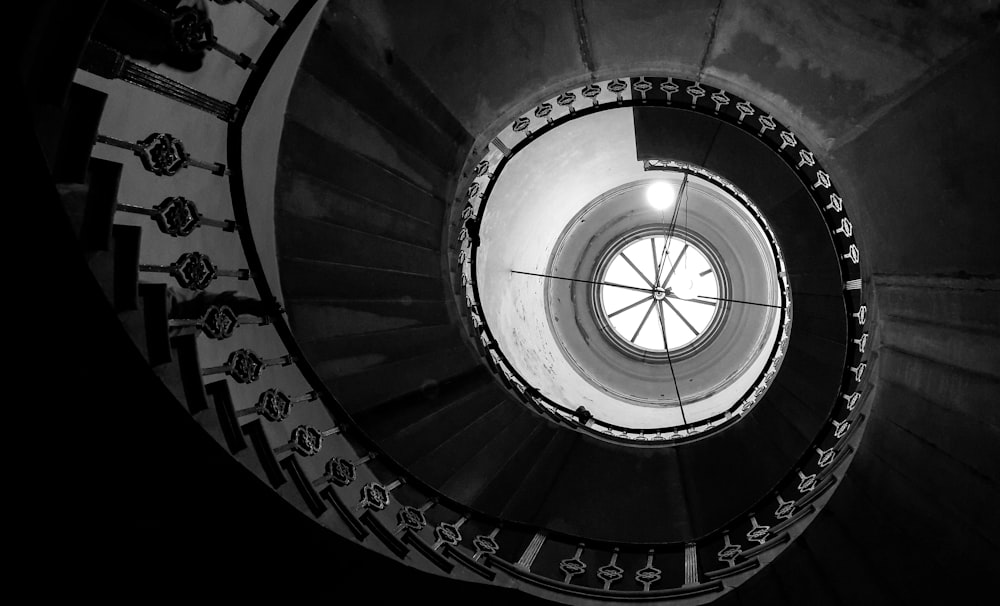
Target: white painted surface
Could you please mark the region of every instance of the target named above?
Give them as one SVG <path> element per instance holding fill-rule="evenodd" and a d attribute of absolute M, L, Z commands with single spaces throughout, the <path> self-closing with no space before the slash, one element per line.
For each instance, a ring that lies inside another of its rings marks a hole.
<path fill-rule="evenodd" d="M 512 270 L 545 273 L 553 251 L 564 228 L 597 197 L 618 186 L 650 178 L 634 155 L 636 150 L 632 109 L 623 107 L 575 119 L 539 137 L 512 158 L 498 177 L 482 217 L 476 277 L 483 314 L 499 347 L 516 370 L 546 397 L 570 409 L 583 405 L 599 420 L 636 429 L 676 426 L 709 418 L 736 405 L 768 364 L 768 353 L 780 329 L 772 313 L 760 333 L 756 330 L 736 335 L 751 351 L 742 352 L 737 361 L 726 360 L 722 367 L 730 369 L 724 386 L 704 392 L 694 407 L 686 406 L 682 417 L 668 374 L 663 379 L 669 390 L 660 406 L 637 405 L 630 400 L 628 385 L 609 387 L 601 383 L 566 356 L 561 339 L 548 320 L 545 278 L 512 274 Z M 752 225 L 749 213 L 734 200 L 719 207 L 734 215 L 730 223 Z M 707 187 L 726 199 L 730 198 L 720 188 L 704 183 Z M 766 248 L 762 233 L 759 237 L 761 252 Z M 767 275 L 766 282 L 776 281 L 776 274 Z M 663 179 L 680 180 L 679 173 Z M 760 300 L 771 299 L 761 292 Z M 723 233 L 712 239 L 726 238 Z"/>

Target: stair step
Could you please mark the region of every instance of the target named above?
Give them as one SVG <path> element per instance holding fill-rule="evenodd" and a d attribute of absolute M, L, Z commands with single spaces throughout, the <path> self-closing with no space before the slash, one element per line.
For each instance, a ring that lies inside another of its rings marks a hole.
<path fill-rule="evenodd" d="M 457 328 L 450 324 L 411 327 L 351 335 L 340 335 L 302 343 L 303 351 L 319 373 L 329 372 L 345 377 L 379 365 L 396 362 L 460 345 L 461 341 Z M 325 335 L 325 330 L 312 334 Z"/>
<path fill-rule="evenodd" d="M 143 327 L 145 339 L 146 355 L 151 366 L 155 366 L 172 361 L 172 356 L 169 338 L 166 302 L 166 285 L 161 283 L 140 283 L 137 288 L 141 302 L 143 314 Z"/>
<path fill-rule="evenodd" d="M 85 183 L 87 176 L 87 168 L 96 138 L 99 124 L 107 98 L 106 93 L 75 83 L 70 86 L 66 102 L 62 110 L 49 115 L 40 137 L 55 183 Z"/>
<path fill-rule="evenodd" d="M 19 19 L 18 28 L 31 43 L 18 49 L 23 52 L 15 56 L 24 85 L 25 99 L 33 104 L 63 105 L 73 84 L 73 77 L 79 65 L 91 31 L 105 7 L 105 2 L 94 3 L 78 2 L 67 3 L 51 0 L 32 2 L 30 6 L 36 12 L 26 22 Z M 26 24 L 30 29 L 23 31 Z"/>
<path fill-rule="evenodd" d="M 303 502 L 305 508 L 314 516 L 318 518 L 327 511 L 327 506 L 317 492 L 312 484 L 306 476 L 299 462 L 298 458 L 293 454 L 282 459 L 279 463 L 280 466 L 291 480 L 299 500 Z"/>
<path fill-rule="evenodd" d="M 137 310 L 125 311 L 118 313 L 119 320 L 134 344 L 144 358 L 151 364 L 149 356 L 148 333 L 147 326 L 147 312 L 145 307 L 144 300 L 139 300 Z"/>
<path fill-rule="evenodd" d="M 498 472 L 490 479 L 488 483 L 479 493 L 471 504 L 473 508 L 494 515 L 499 515 L 510 497 L 517 489 L 524 479 L 524 472 L 546 447 L 557 431 L 555 427 L 546 423 L 538 423 L 530 434 L 526 435 L 517 451 L 506 460 Z"/>
<path fill-rule="evenodd" d="M 400 558 L 405 558 L 409 551 L 400 539 L 396 537 L 392 530 L 383 523 L 379 516 L 370 510 L 365 510 L 360 516 L 360 520 L 372 533 L 376 537 L 394 554 Z"/>
<path fill-rule="evenodd" d="M 442 483 L 440 490 L 457 501 L 466 503 L 471 502 L 485 489 L 488 484 L 502 469 L 523 443 L 526 436 L 530 436 L 535 428 L 545 422 L 538 419 L 536 415 L 519 404 L 510 407 L 518 412 L 509 422 L 493 429 L 493 438 L 484 442 L 483 448 L 466 459 L 457 461 L 457 467 L 447 481 Z"/>
<path fill-rule="evenodd" d="M 321 496 L 333 509 L 358 541 L 362 541 L 371 533 L 353 512 L 351 508 L 346 504 L 336 492 L 332 486 L 328 486 L 319 492 Z"/>
<path fill-rule="evenodd" d="M 454 399 L 448 402 L 443 402 L 441 407 L 418 421 L 397 430 L 395 433 L 381 440 L 380 445 L 390 456 L 404 464 L 408 465 L 432 449 L 442 440 L 454 434 L 477 419 L 502 402 L 503 394 L 495 384 L 489 383 L 482 385 L 470 384 L 461 391 L 453 392 Z"/>
<path fill-rule="evenodd" d="M 367 409 L 354 417 L 367 434 L 380 443 L 408 427 L 437 412 L 469 393 L 492 385 L 493 381 L 485 367 L 478 366 L 462 374 L 442 382 L 432 388 L 416 390 Z"/>
<path fill-rule="evenodd" d="M 122 168 L 122 164 L 98 158 L 91 158 L 87 172 L 87 190 L 80 234 L 80 239 L 85 250 L 106 250 L 109 244 L 116 207 Z"/>
<path fill-rule="evenodd" d="M 329 372 L 319 372 L 320 376 L 331 385 L 332 391 L 349 411 L 356 413 L 405 394 L 421 389 L 431 389 L 435 385 L 476 367 L 478 363 L 464 345 L 459 346 L 374 367 L 362 372 L 343 377 Z M 392 380 L 385 379 L 392 376 Z"/>
<path fill-rule="evenodd" d="M 434 444 L 434 448 L 410 463 L 409 468 L 415 475 L 431 485 L 440 486 L 453 476 L 463 463 L 476 458 L 482 448 L 491 441 L 500 428 L 505 427 L 524 410 L 519 404 L 510 400 L 504 395 L 474 419 L 468 424 L 448 434 L 427 435 L 426 439 Z"/>
<path fill-rule="evenodd" d="M 533 464 L 520 470 L 518 488 L 508 493 L 508 499 L 503 508 L 503 517 L 525 522 L 530 522 L 543 504 L 563 465 L 582 435 L 573 431 L 564 430 L 556 432 L 552 439 L 548 441 L 544 448 L 531 452 Z"/>
<path fill-rule="evenodd" d="M 267 439 L 261 421 L 257 419 L 242 426 L 241 431 L 249 440 L 253 450 L 263 469 L 269 484 L 276 489 L 285 484 L 287 480 Z"/>
<path fill-rule="evenodd" d="M 141 228 L 135 226 L 115 225 L 112 234 L 110 250 L 93 252 L 88 259 L 88 265 L 101 287 L 105 295 L 117 311 L 137 310 L 138 282 L 138 264 L 141 235 Z"/>
<path fill-rule="evenodd" d="M 185 402 L 191 414 L 196 414 L 210 407 L 205 391 L 197 347 L 196 335 L 188 334 L 170 338 L 170 344 L 173 351 L 172 356 L 177 361 Z"/>
<path fill-rule="evenodd" d="M 215 412 L 214 416 L 217 420 L 217 441 L 226 446 L 230 453 L 236 454 L 244 450 L 248 446 L 242 432 L 236 415 L 228 382 L 223 379 L 205 385 L 204 390 L 211 399 L 213 404 L 211 408 Z"/>

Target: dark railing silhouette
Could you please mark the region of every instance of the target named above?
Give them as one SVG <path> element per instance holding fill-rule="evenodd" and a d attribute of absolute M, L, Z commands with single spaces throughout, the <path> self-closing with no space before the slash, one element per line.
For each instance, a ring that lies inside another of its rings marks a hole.
<path fill-rule="evenodd" d="M 306 359 L 285 318 L 277 311 L 266 319 L 284 345 L 285 354 L 267 359 L 245 348 L 235 349 L 224 363 L 197 369 L 202 376 L 224 372 L 239 383 L 253 382 L 268 365 L 295 368 L 309 384 L 310 392 L 292 397 L 274 388 L 263 391 L 255 406 L 236 412 L 224 380 L 199 387 L 215 402 L 230 449 L 250 441 L 275 488 L 290 478 L 317 517 L 329 504 L 359 542 L 373 534 L 399 557 L 415 550 L 446 574 L 458 565 L 488 582 L 503 574 L 564 595 L 617 600 L 665 600 L 723 591 L 721 578 L 746 573 L 760 566 L 762 553 L 788 543 L 791 531 L 815 511 L 814 502 L 837 481 L 834 473 L 853 453 L 848 443 L 864 418 L 858 405 L 862 397 L 865 307 L 852 281 L 847 298 L 855 320 L 850 332 L 859 352 L 849 360 L 842 399 L 807 454 L 766 499 L 722 529 L 694 543 L 608 543 L 508 521 L 472 509 L 434 490 L 386 453 L 356 423 Z M 243 140 L 247 117 L 276 59 L 317 0 L 299 0 L 284 18 L 252 0 L 246 2 L 276 27 L 261 55 L 254 61 L 236 102 L 208 99 L 196 91 L 160 80 L 137 68 L 99 73 L 145 87 L 178 102 L 203 107 L 205 115 L 226 120 L 228 167 L 205 163 L 205 168 L 229 179 L 234 221 L 203 219 L 194 207 L 179 203 L 172 218 L 159 218 L 165 210 L 127 206 L 121 209 L 151 215 L 166 234 L 183 238 L 200 224 L 222 228 L 211 232 L 222 237 L 238 237 L 249 269 L 236 270 L 234 277 L 253 281 L 261 300 L 278 308 L 276 294 L 267 280 L 250 221 L 244 181 Z M 512 369 L 496 346 L 472 296 L 467 306 L 476 339 L 481 339 L 486 363 L 517 393 L 553 421 L 589 428 L 594 423 L 579 412 L 547 402 Z M 103 138 L 104 142 L 132 149 L 148 169 L 169 175 L 194 162 L 171 136 L 153 134 L 148 142 L 131 143 Z M 262 421 L 278 423 L 288 418 L 293 405 L 320 401 L 332 417 L 333 425 L 320 429 L 300 424 L 292 430 L 287 444 L 271 445 L 263 432 Z M 221 273 L 202 253 L 194 252 L 169 266 L 144 266 L 147 271 L 167 271 L 191 287 L 203 288 Z M 327 440 L 342 440 L 363 457 L 330 457 L 319 477 L 307 478 L 296 457 L 319 456 Z M 794 149 L 795 137 L 755 107 L 740 102 L 738 122 L 759 113 L 759 132 L 781 132 L 775 150 Z M 575 108 L 576 92 L 565 91 L 554 102 L 573 115 L 597 109 L 602 86 L 594 82 L 578 90 L 587 107 Z M 544 102 L 532 115 L 543 122 L 531 133 L 532 118 L 519 117 L 510 129 L 526 139 L 555 124 L 552 105 Z M 628 86 L 644 99 L 653 86 L 646 78 L 613 80 L 605 84 L 613 104 L 622 104 Z M 717 111 L 731 102 L 724 92 L 709 93 L 694 83 L 685 89 L 691 105 L 713 103 Z M 221 334 L 231 330 L 239 320 L 217 308 L 216 316 L 197 319 L 191 325 Z M 680 584 L 662 586 L 669 571 L 662 562 L 667 553 L 683 561 Z M 535 564 L 541 555 L 550 560 L 561 553 L 557 575 L 543 574 Z M 665 79 L 660 88 L 668 97 L 685 95 L 672 79 Z M 580 556 L 597 551 L 602 565 L 591 572 Z M 496 139 L 494 147 L 508 158 L 517 143 Z M 846 229 L 835 234 L 849 252 L 857 250 Z M 445 520 L 431 525 L 426 514 L 446 510 Z M 359 468 L 367 468 L 375 480 L 360 482 Z M 476 234 L 464 229 L 462 241 L 467 249 Z M 252 414 L 259 418 L 241 425 L 238 419 Z M 844 272 L 852 280 L 860 279 L 856 272 Z M 344 499 L 352 493 L 357 499 L 353 505 Z"/>

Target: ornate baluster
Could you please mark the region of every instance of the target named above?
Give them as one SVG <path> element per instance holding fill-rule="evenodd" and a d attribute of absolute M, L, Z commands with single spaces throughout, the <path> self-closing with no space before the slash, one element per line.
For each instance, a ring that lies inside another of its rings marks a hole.
<path fill-rule="evenodd" d="M 831 464 L 836 455 L 836 451 L 832 448 L 826 449 L 821 449 L 817 447 L 815 450 L 819 456 L 818 463 L 819 468 L 824 468 Z"/>
<path fill-rule="evenodd" d="M 854 373 L 856 381 L 861 381 L 862 378 L 867 366 L 865 362 L 861 362 L 858 366 L 854 367 L 848 367 Z"/>
<path fill-rule="evenodd" d="M 758 133 L 758 136 L 763 136 L 764 132 L 770 130 L 774 130 L 776 127 L 776 123 L 772 116 L 768 115 L 762 115 L 757 118 L 761 127 Z"/>
<path fill-rule="evenodd" d="M 853 234 L 853 226 L 849 219 L 845 217 L 841 219 L 841 226 L 837 229 L 832 232 L 834 234 L 842 234 L 846 237 L 851 237 Z"/>
<path fill-rule="evenodd" d="M 543 532 L 538 531 L 534 536 L 515 565 L 526 570 L 530 571 L 531 566 L 545 542 L 546 536 Z"/>
<path fill-rule="evenodd" d="M 647 556 L 647 561 L 645 567 L 637 571 L 635 577 L 636 581 L 643 585 L 643 591 L 647 592 L 650 591 L 650 586 L 662 578 L 662 571 L 654 566 L 653 563 L 655 553 L 653 549 L 650 549 Z"/>
<path fill-rule="evenodd" d="M 559 567 L 565 575 L 563 582 L 567 584 L 571 583 L 573 577 L 584 573 L 587 569 L 587 565 L 580 557 L 585 547 L 584 543 L 579 543 L 573 557 L 564 559 L 560 562 Z"/>
<path fill-rule="evenodd" d="M 843 421 L 831 420 L 831 424 L 835 427 L 834 433 L 834 437 L 838 439 L 842 438 L 847 432 L 850 428 L 851 424 L 850 421 L 846 420 Z"/>
<path fill-rule="evenodd" d="M 418 532 L 424 528 L 427 524 L 425 513 L 437 503 L 432 499 L 420 507 L 404 506 L 397 512 L 397 526 L 393 534 L 397 536 L 408 530 L 414 532 Z"/>
<path fill-rule="evenodd" d="M 829 176 L 825 171 L 820 170 L 816 172 L 817 182 L 812 185 L 812 188 L 815 189 L 822 187 L 828 189 L 833 185 Z"/>
<path fill-rule="evenodd" d="M 715 104 L 714 112 L 717 113 L 721 110 L 722 107 L 730 104 L 731 100 L 726 94 L 725 92 L 720 90 L 712 94 L 710 98 Z"/>
<path fill-rule="evenodd" d="M 858 324 L 863 326 L 865 324 L 867 315 L 867 305 L 861 305 L 858 309 L 858 311 L 850 315 L 857 320 Z"/>
<path fill-rule="evenodd" d="M 497 527 L 488 535 L 477 535 L 473 540 L 473 546 L 477 549 L 472 559 L 477 562 L 485 554 L 494 555 L 499 551 L 499 546 L 496 540 L 496 536 L 501 529 Z"/>
<path fill-rule="evenodd" d="M 672 103 L 672 95 L 678 92 L 680 88 L 678 84 L 674 82 L 672 77 L 668 77 L 667 82 L 661 82 L 660 86 L 660 90 L 666 94 L 668 103 Z"/>
<path fill-rule="evenodd" d="M 616 95 L 616 103 L 620 105 L 623 101 L 623 92 L 628 88 L 628 84 L 624 80 L 618 79 L 613 79 L 607 86 L 608 90 Z"/>
<path fill-rule="evenodd" d="M 123 54 L 112 48 L 96 41 L 90 41 L 81 60 L 80 68 L 101 77 L 109 79 L 118 79 L 182 103 L 186 104 L 213 115 L 226 122 L 234 122 L 238 115 L 238 109 L 234 104 L 217 99 L 134 62 L 126 58 Z"/>
<path fill-rule="evenodd" d="M 361 499 L 359 503 L 355 508 L 356 513 L 366 509 L 378 511 L 384 510 L 390 503 L 390 495 L 393 490 L 404 483 L 405 479 L 398 479 L 387 485 L 383 485 L 377 482 L 369 482 L 362 487 L 361 494 Z"/>
<path fill-rule="evenodd" d="M 859 250 L 855 244 L 851 244 L 848 249 L 848 253 L 841 255 L 841 259 L 850 260 L 855 264 L 859 263 L 860 258 Z"/>
<path fill-rule="evenodd" d="M 858 346 L 858 353 L 863 354 L 865 351 L 867 344 L 869 334 L 865 331 L 860 338 L 851 340 Z"/>
<path fill-rule="evenodd" d="M 255 414 L 262 416 L 271 422 L 279 422 L 287 418 L 293 405 L 304 402 L 317 400 L 320 396 L 315 390 L 296 397 L 290 397 L 280 390 L 275 388 L 270 388 L 261 393 L 255 406 L 236 411 L 236 416 L 240 417 Z"/>
<path fill-rule="evenodd" d="M 168 319 L 168 327 L 198 327 L 204 335 L 211 339 L 222 340 L 229 338 L 233 333 L 236 327 L 240 325 L 260 325 L 269 323 L 269 319 L 256 317 L 244 318 L 238 317 L 228 305 L 210 305 L 202 317 L 197 319 Z"/>
<path fill-rule="evenodd" d="M 835 193 L 831 193 L 829 197 L 830 203 L 822 209 L 825 210 L 832 210 L 836 212 L 842 212 L 843 208 L 842 203 L 842 199 L 839 195 Z"/>
<path fill-rule="evenodd" d="M 807 493 L 816 488 L 817 478 L 816 474 L 810 474 L 806 475 L 802 470 L 798 470 L 797 473 L 800 479 L 800 481 L 797 487 L 800 493 Z"/>
<path fill-rule="evenodd" d="M 857 391 L 850 395 L 844 394 L 841 397 L 847 401 L 846 407 L 848 411 L 853 411 L 857 404 L 860 398 L 860 392 Z"/>
<path fill-rule="evenodd" d="M 181 255 L 176 262 L 169 265 L 149 264 L 139 264 L 139 271 L 171 274 L 182 288 L 193 290 L 205 290 L 216 277 L 234 277 L 240 280 L 248 280 L 251 276 L 249 269 L 225 270 L 216 268 L 207 255 L 199 252 L 189 252 Z"/>
<path fill-rule="evenodd" d="M 320 431 L 312 427 L 305 425 L 299 425 L 293 429 L 287 443 L 273 449 L 274 454 L 277 456 L 289 451 L 293 451 L 303 457 L 308 457 L 316 455 L 322 448 L 324 438 L 342 432 L 341 428 L 336 426 L 324 431 Z"/>
<path fill-rule="evenodd" d="M 467 517 L 463 516 L 454 523 L 450 523 L 442 522 L 437 525 L 434 532 L 436 540 L 432 546 L 432 550 L 436 551 L 446 544 L 455 547 L 461 542 L 462 538 L 460 530 L 461 526 L 467 521 Z"/>
<path fill-rule="evenodd" d="M 609 590 L 611 585 L 619 581 L 623 576 L 624 570 L 616 564 L 619 553 L 619 548 L 615 547 L 613 551 L 610 562 L 598 569 L 597 575 L 599 579 L 603 581 L 605 590 Z"/>
<path fill-rule="evenodd" d="M 596 84 L 592 83 L 581 89 L 581 94 L 585 97 L 591 99 L 593 107 L 597 107 L 599 104 L 597 97 L 602 92 L 600 86 Z"/>
<path fill-rule="evenodd" d="M 782 131 L 780 134 L 780 138 L 782 142 L 781 146 L 779 147 L 779 151 L 783 151 L 787 147 L 793 147 L 793 148 L 797 145 L 797 141 L 795 135 L 789 131 Z"/>
<path fill-rule="evenodd" d="M 633 90 L 639 93 L 642 101 L 645 102 L 648 91 L 652 89 L 652 84 L 643 77 L 640 77 L 639 80 L 633 83 Z"/>
<path fill-rule="evenodd" d="M 730 567 L 735 566 L 735 560 L 742 552 L 742 548 L 739 544 L 732 544 L 728 531 L 724 532 L 724 547 L 718 552 L 717 556 L 719 560 L 726 563 Z"/>
<path fill-rule="evenodd" d="M 759 544 L 765 544 L 771 526 L 759 524 L 754 514 L 749 517 L 753 527 L 748 531 L 747 536 L 748 540 L 757 542 Z"/>
<path fill-rule="evenodd" d="M 227 232 L 234 232 L 239 228 L 234 220 L 218 220 L 205 218 L 198 210 L 194 202 L 181 196 L 175 196 L 166 198 L 151 208 L 122 203 L 116 204 L 116 209 L 120 211 L 149 216 L 154 221 L 161 232 L 172 237 L 184 237 L 189 235 L 196 229 L 202 226 L 215 227 Z"/>
<path fill-rule="evenodd" d="M 246 4 L 262 15 L 265 21 L 270 24 L 281 28 L 285 27 L 285 23 L 281 19 L 279 14 L 272 9 L 268 9 L 260 4 L 255 0 L 214 0 L 217 4 L 224 5 L 234 2 Z"/>
<path fill-rule="evenodd" d="M 377 453 L 370 453 L 354 461 L 339 457 L 333 457 L 325 463 L 324 475 L 313 481 L 314 486 L 320 486 L 328 483 L 343 487 L 349 486 L 357 478 L 357 467 L 366 463 L 376 458 Z"/>
<path fill-rule="evenodd" d="M 778 506 L 775 512 L 776 518 L 784 520 L 785 519 L 791 518 L 794 513 L 796 504 L 796 500 L 784 500 L 780 494 L 776 494 L 776 498 L 778 502 Z"/>
<path fill-rule="evenodd" d="M 556 99 L 556 103 L 559 105 L 567 108 L 570 115 L 574 114 L 576 110 L 573 105 L 576 99 L 576 95 L 573 93 L 568 91 L 559 95 Z"/>
<path fill-rule="evenodd" d="M 239 383 L 251 383 L 257 380 L 263 370 L 269 366 L 286 366 L 294 363 L 294 358 L 289 355 L 268 359 L 264 359 L 251 350 L 241 348 L 231 353 L 224 365 L 204 368 L 200 373 L 204 376 L 225 373 Z"/>
<path fill-rule="evenodd" d="M 233 51 L 219 43 L 214 33 L 214 25 L 206 13 L 191 7 L 180 7 L 174 11 L 171 17 L 172 21 L 171 32 L 173 43 L 183 52 L 193 54 L 206 50 L 214 50 L 229 58 L 238 66 L 244 69 L 255 69 L 256 65 L 247 55 Z"/>
<path fill-rule="evenodd" d="M 181 141 L 170 134 L 154 132 L 145 138 L 134 143 L 99 134 L 96 138 L 97 142 L 131 151 L 140 159 L 144 169 L 158 176 L 172 176 L 182 169 L 191 166 L 206 170 L 218 176 L 224 176 L 229 175 L 229 171 L 224 164 L 216 162 L 207 162 L 195 159 L 186 152 Z"/>

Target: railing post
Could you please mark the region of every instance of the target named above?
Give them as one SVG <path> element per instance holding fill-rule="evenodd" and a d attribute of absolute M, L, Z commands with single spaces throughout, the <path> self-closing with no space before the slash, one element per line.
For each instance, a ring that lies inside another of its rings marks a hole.
<path fill-rule="evenodd" d="M 183 84 L 128 59 L 120 52 L 99 42 L 92 41 L 88 44 L 79 68 L 107 79 L 118 79 L 195 108 L 210 114 L 226 122 L 234 122 L 240 113 L 234 104 L 220 100 Z"/>
<path fill-rule="evenodd" d="M 546 535 L 542 531 L 538 531 L 531 540 L 519 559 L 515 565 L 530 572 L 530 568 L 542 547 L 546 539 Z"/>
<path fill-rule="evenodd" d="M 696 543 L 689 543 L 685 545 L 684 558 L 684 564 L 685 568 L 684 577 L 684 585 L 695 585 L 699 583 L 698 560 Z"/>

